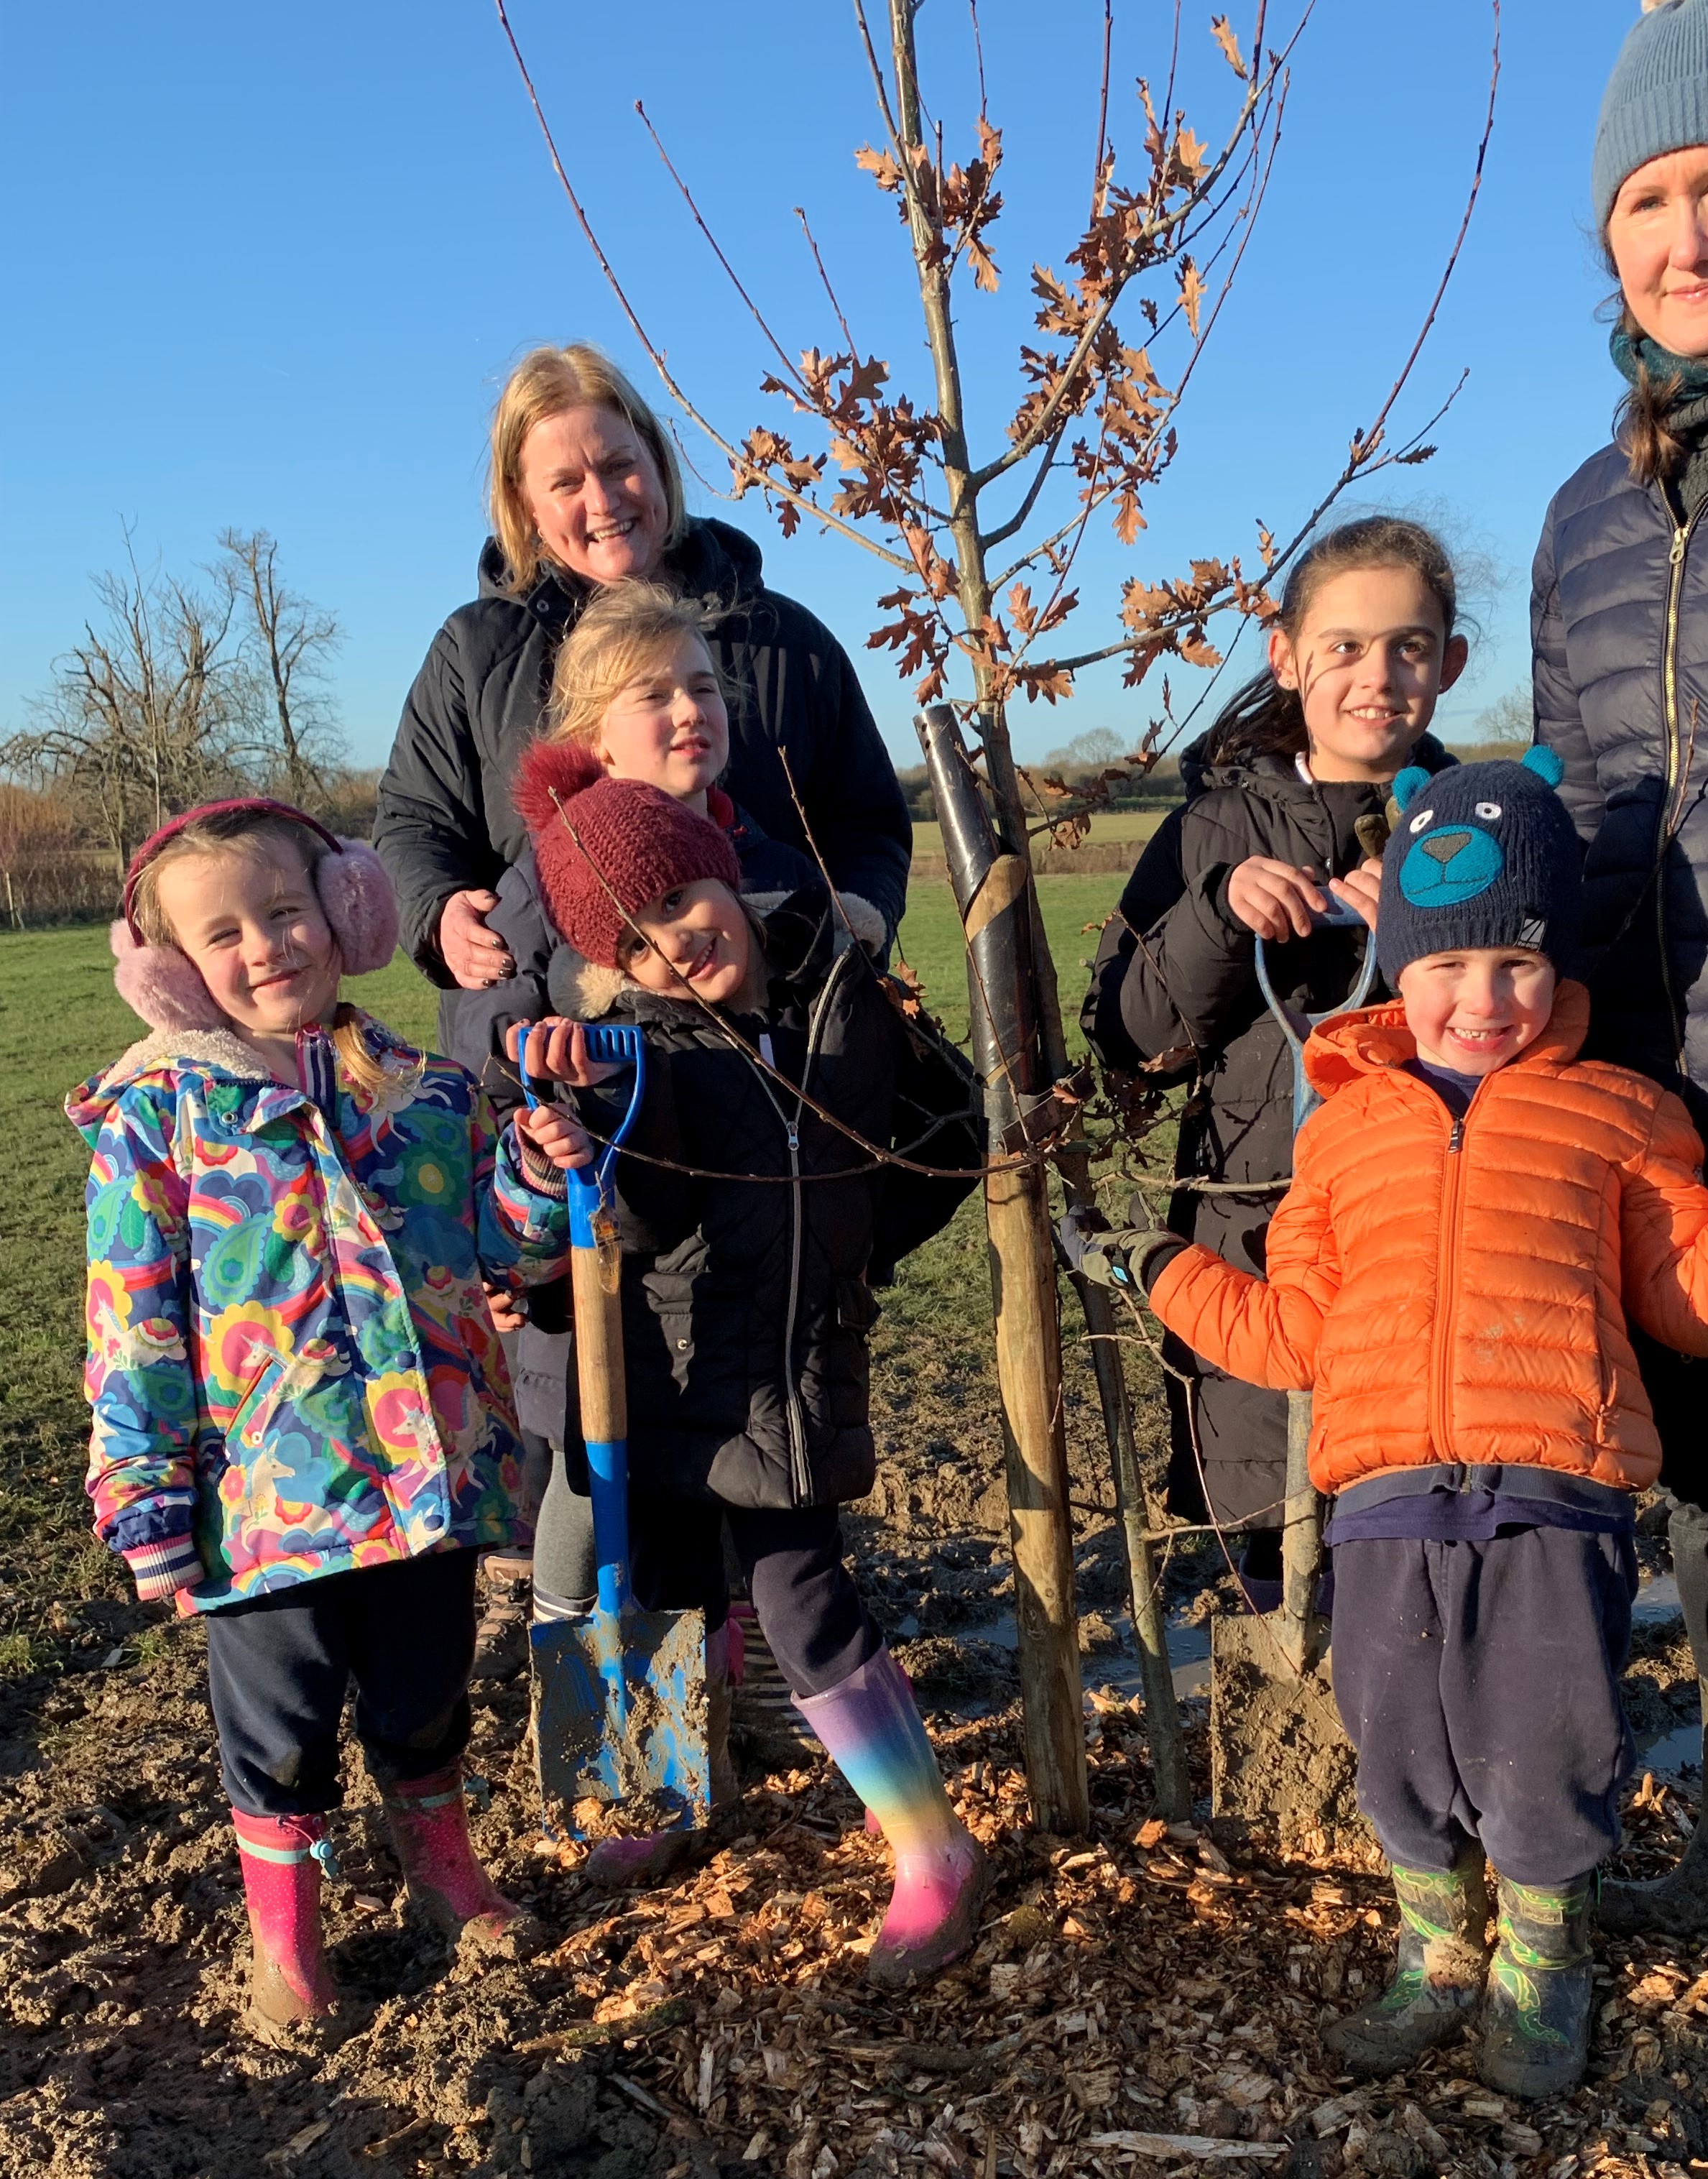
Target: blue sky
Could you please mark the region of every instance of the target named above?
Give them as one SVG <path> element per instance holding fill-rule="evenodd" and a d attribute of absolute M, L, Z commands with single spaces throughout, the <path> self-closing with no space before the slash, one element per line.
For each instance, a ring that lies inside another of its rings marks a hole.
<path fill-rule="evenodd" d="M 143 558 L 189 574 L 228 523 L 274 532 L 288 580 L 344 623 L 337 689 L 353 755 L 381 762 L 407 687 L 441 619 L 473 591 L 485 419 L 507 363 L 538 339 L 595 338 L 655 389 L 568 215 L 487 0 L 305 0 L 268 10 L 188 0 L 160 9 L 89 3 L 9 12 L 0 88 L 1 266 L 9 332 L 0 360 L 0 732 L 19 724 L 90 606 L 89 575 L 119 560 L 127 519 Z M 1254 518 L 1287 535 L 1385 392 L 1413 338 L 1459 220 L 1486 93 L 1490 17 L 1483 0 L 1322 0 L 1297 53 L 1280 160 L 1258 231 L 1181 420 L 1182 452 L 1130 552 L 1100 533 L 1081 556 L 1078 642 L 1103 640 L 1121 579 L 1174 573 L 1190 553 L 1251 552 Z M 788 349 L 834 341 L 791 207 L 806 205 L 859 342 L 924 391 L 921 337 L 900 225 L 851 160 L 878 125 L 846 0 L 632 0 L 620 8 L 515 0 L 512 16 L 601 238 L 683 379 L 732 434 L 775 416 L 756 392 L 766 353 L 692 229 L 632 110 L 640 97 Z M 1481 632 L 1471 673 L 1440 713 L 1451 733 L 1526 675 L 1528 564 L 1549 494 L 1605 438 L 1618 387 L 1594 312 L 1607 286 L 1588 234 L 1588 151 L 1601 86 L 1636 0 L 1508 0 L 1497 123 L 1472 236 L 1401 416 L 1419 424 L 1469 364 L 1436 461 L 1379 478 L 1359 498 L 1437 518 L 1465 559 Z M 1092 160 L 1100 9 L 1089 0 L 983 0 L 991 117 L 1005 129 L 1006 211 L 994 236 L 1004 283 L 962 319 L 976 442 L 990 447 L 1015 400 L 1014 351 L 1030 333 L 1026 272 L 1034 258 L 1060 264 L 1083 209 Z M 847 643 L 897 756 L 914 760 L 907 689 L 863 642 L 888 572 L 835 536 L 781 537 L 755 500 L 731 510 L 695 485 L 691 499 L 759 536 L 772 581 L 820 612 Z M 927 94 L 952 150 L 970 150 L 974 90 L 964 9 L 933 0 L 921 23 Z M 1016 744 L 1033 755 L 1098 724 L 1136 737 L 1154 706 L 1103 676 L 1059 711 L 1021 711 Z M 1161 0 L 1120 0 L 1110 135 L 1137 150 L 1132 77 L 1163 69 Z M 1182 84 L 1201 134 L 1225 108 L 1232 82 L 1189 0 Z M 716 453 L 688 438 L 704 475 L 722 480 Z"/>

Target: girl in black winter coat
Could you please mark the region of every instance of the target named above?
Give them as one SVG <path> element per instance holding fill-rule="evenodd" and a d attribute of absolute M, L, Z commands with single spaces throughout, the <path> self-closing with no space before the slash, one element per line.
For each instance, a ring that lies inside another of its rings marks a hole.
<path fill-rule="evenodd" d="M 1585 1053 L 1635 1068 L 1681 1095 L 1700 1132 L 1708 1128 L 1708 0 L 1648 1 L 1627 36 L 1603 97 L 1591 165 L 1593 211 L 1620 304 L 1610 349 L 1628 389 L 1612 440 L 1579 467 L 1551 502 L 1534 563 L 1531 608 L 1536 737 L 1564 760 L 1562 794 L 1585 843 L 1585 945 L 1593 1011 Z M 1701 1425 L 1708 1369 L 1637 1335 L 1634 1343 L 1662 1445 L 1661 1486 L 1672 1496 L 1669 1541 L 1698 1677 L 1708 1686 L 1708 1446 Z M 1651 1929 L 1681 1935 L 1708 1929 L 1708 1826 L 1699 1825 L 1680 1867 L 1657 1883 L 1602 1886 L 1601 1922 L 1623 1935 Z"/>
<path fill-rule="evenodd" d="M 1437 539 L 1410 522 L 1374 517 L 1328 532 L 1294 566 L 1268 641 L 1269 669 L 1234 698 L 1213 729 L 1181 759 L 1188 796 L 1150 841 L 1101 940 L 1081 1022 L 1106 1067 L 1197 1086 L 1180 1124 L 1169 1227 L 1261 1275 L 1267 1222 L 1291 1171 L 1292 1069 L 1289 1048 L 1256 982 L 1254 936 L 1268 941 L 1271 980 L 1288 1003 L 1316 1013 L 1341 1002 L 1355 979 L 1361 941 L 1346 930 L 1311 931 L 1327 889 L 1372 913 L 1376 873 L 1363 866 L 1384 839 L 1387 782 L 1409 762 L 1435 769 L 1452 760 L 1426 732 L 1437 697 L 1464 668 L 1453 570 Z M 1286 1398 L 1227 1377 L 1169 1336 L 1165 1341 L 1172 1442 L 1169 1504 L 1179 1516 L 1248 1531 L 1241 1573 L 1255 1610 L 1278 1605 Z M 1251 1193 L 1198 1193 L 1192 1182 L 1251 1183 Z"/>
<path fill-rule="evenodd" d="M 866 1147 L 905 1144 L 922 1162 L 944 1162 L 927 1112 L 911 1110 L 912 1035 L 827 892 L 815 886 L 775 904 L 762 925 L 736 895 L 740 868 L 720 829 L 654 789 L 607 778 L 578 791 L 562 747 L 539 744 L 517 771 L 516 799 L 533 834 L 545 901 L 579 961 L 564 997 L 575 1015 L 528 1031 L 522 1060 L 529 1075 L 572 1083 L 591 1128 L 608 1135 L 612 1119 L 579 1036 L 579 1020 L 622 1018 L 643 1029 L 649 1053 L 644 1102 L 615 1172 L 621 1231 L 634 1593 L 648 1608 L 701 1606 L 715 1629 L 728 1605 L 712 1508 L 726 1521 L 764 1633 L 802 1714 L 889 1836 L 895 1852 L 895 1890 L 868 1965 L 873 1979 L 894 1985 L 934 1971 L 970 1944 L 984 1879 L 982 1852 L 952 1812 L 906 1682 L 873 1627 L 842 1558 L 837 1507 L 873 1485 L 866 1342 L 877 1312 L 866 1276 L 874 1250 L 912 1244 L 940 1223 L 972 1182 L 944 1183 L 931 1205 L 911 1174 L 891 1204 L 889 1174 Z M 604 1858 L 649 1866 L 653 1845 L 646 1840 L 602 1844 Z"/>

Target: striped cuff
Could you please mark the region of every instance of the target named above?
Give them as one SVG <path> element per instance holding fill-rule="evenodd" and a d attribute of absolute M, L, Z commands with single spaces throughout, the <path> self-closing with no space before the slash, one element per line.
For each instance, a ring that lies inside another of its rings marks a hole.
<path fill-rule="evenodd" d="M 193 1537 L 187 1534 L 138 1545 L 122 1553 L 136 1585 L 140 1601 L 158 1600 L 200 1583 L 205 1573 Z"/>
<path fill-rule="evenodd" d="M 542 1154 L 528 1136 L 518 1128 L 514 1130 L 520 1172 L 526 1184 L 535 1192 L 559 1200 L 567 1199 L 567 1186 L 566 1172 Z"/>

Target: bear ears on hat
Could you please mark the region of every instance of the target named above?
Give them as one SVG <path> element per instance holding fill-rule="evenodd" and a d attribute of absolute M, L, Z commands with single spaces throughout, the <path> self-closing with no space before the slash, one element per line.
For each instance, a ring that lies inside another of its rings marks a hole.
<path fill-rule="evenodd" d="M 1547 788 L 1557 790 L 1563 777 L 1563 761 L 1553 749 L 1537 744 L 1528 749 L 1519 760 L 1521 767 L 1535 774 Z M 1391 791 L 1392 813 L 1396 815 L 1405 810 L 1419 793 L 1437 777 L 1415 765 L 1403 769 L 1393 780 Z"/>

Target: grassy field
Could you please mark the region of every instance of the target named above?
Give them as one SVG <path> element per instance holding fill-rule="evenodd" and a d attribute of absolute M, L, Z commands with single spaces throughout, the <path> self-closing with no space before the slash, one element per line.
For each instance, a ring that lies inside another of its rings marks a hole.
<path fill-rule="evenodd" d="M 52 1662 L 67 1631 L 58 1599 L 123 1595 L 122 1568 L 90 1538 L 81 1480 L 88 1419 L 81 1391 L 84 1146 L 61 1110 L 66 1091 L 134 1041 L 140 1027 L 114 992 L 104 929 L 85 926 L 0 936 L 0 1675 L 14 1677 Z M 940 1337 L 947 1315 L 964 1331 L 968 1367 L 983 1356 L 988 1299 L 976 1203 L 914 1262 L 888 1305 L 895 1336 L 931 1326 Z M 916 886 L 901 932 L 902 947 L 951 1035 L 965 1035 L 967 1001 L 959 930 L 946 881 Z M 1120 891 L 1120 878 L 1046 878 L 1041 890 L 1075 1049 L 1081 1046 L 1075 1015 L 1096 932 Z M 430 1041 L 437 995 L 401 956 L 384 972 L 347 985 L 348 994 L 410 1038 Z"/>
<path fill-rule="evenodd" d="M 1137 847 L 1149 838 L 1168 813 L 1164 809 L 1096 811 L 1091 815 L 1089 839 L 1092 843 L 1130 840 L 1134 843 L 1136 859 Z M 915 853 L 918 855 L 941 856 L 943 852 L 941 826 L 936 821 L 916 821 L 913 828 Z"/>

